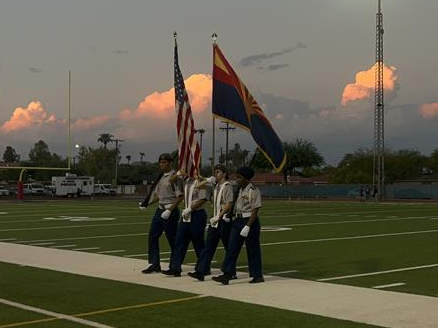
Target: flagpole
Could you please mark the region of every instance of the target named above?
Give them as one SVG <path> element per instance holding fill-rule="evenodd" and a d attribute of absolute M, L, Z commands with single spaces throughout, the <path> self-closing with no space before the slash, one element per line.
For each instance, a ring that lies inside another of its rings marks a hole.
<path fill-rule="evenodd" d="M 212 172 L 214 176 L 215 158 L 215 117 L 216 116 L 212 115 Z M 218 35 L 215 33 L 212 34 L 213 48 L 213 64 L 214 62 L 214 55 L 215 53 L 214 48 L 216 44 Z M 213 80 L 212 78 L 212 82 L 213 84 Z"/>

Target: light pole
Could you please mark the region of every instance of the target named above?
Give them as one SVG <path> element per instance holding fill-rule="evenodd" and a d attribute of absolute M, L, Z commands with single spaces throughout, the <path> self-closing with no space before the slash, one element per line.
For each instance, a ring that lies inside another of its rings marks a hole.
<path fill-rule="evenodd" d="M 202 128 L 200 129 L 195 129 L 195 133 L 199 133 L 200 135 L 200 148 L 201 152 L 200 161 L 200 167 L 202 167 L 202 139 L 203 135 L 206 131 L 206 130 Z"/>
<path fill-rule="evenodd" d="M 79 152 L 80 146 L 79 144 L 75 144 L 75 153 L 73 157 L 73 169 L 76 170 L 76 158 L 80 159 L 79 158 L 77 155 L 78 150 Z"/>
<path fill-rule="evenodd" d="M 226 132 L 226 142 L 225 159 L 225 164 L 227 167 L 229 159 L 229 157 L 228 159 L 229 149 L 229 130 L 233 130 L 235 129 L 234 127 L 230 127 L 228 122 L 225 122 L 227 126 L 218 128 L 221 130 L 225 130 Z"/>

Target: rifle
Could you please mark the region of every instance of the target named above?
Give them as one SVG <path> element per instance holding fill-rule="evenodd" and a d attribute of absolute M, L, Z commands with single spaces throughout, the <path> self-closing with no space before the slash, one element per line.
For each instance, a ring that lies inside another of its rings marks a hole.
<path fill-rule="evenodd" d="M 149 204 L 150 199 L 154 190 L 164 174 L 164 172 L 161 172 L 155 180 L 147 194 L 147 195 L 144 200 L 144 201 L 139 204 L 140 208 L 141 207 L 147 208 Z"/>

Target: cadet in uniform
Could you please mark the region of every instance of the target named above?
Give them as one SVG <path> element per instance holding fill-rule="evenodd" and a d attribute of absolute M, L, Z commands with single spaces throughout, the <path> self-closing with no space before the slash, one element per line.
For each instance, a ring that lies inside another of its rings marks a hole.
<path fill-rule="evenodd" d="M 203 282 L 205 275 L 211 274 L 211 263 L 219 242 L 221 239 L 225 249 L 228 249 L 229 240 L 229 236 L 231 229 L 231 219 L 226 216 L 226 215 L 231 208 L 233 200 L 233 190 L 228 178 L 227 173 L 228 171 L 226 167 L 222 165 L 216 165 L 214 170 L 216 184 L 213 195 L 213 204 L 214 208 L 213 212 L 213 216 L 210 220 L 204 249 L 198 259 L 194 272 L 189 272 L 188 275 Z"/>
<path fill-rule="evenodd" d="M 165 274 L 180 277 L 182 269 L 181 267 L 188 249 L 189 244 L 191 241 L 198 259 L 204 247 L 204 234 L 207 218 L 207 214 L 203 207 L 204 203 L 211 197 L 211 187 L 206 185 L 202 185 L 198 179 L 187 178 L 184 188 L 185 209 L 182 212 L 181 219 L 178 225 L 174 248 L 170 261 L 169 269 L 161 272 Z"/>
<path fill-rule="evenodd" d="M 236 263 L 243 244 L 245 242 L 247 254 L 249 270 L 249 275 L 253 278 L 249 283 L 257 283 L 264 282 L 262 271 L 260 237 L 260 221 L 258 215 L 258 211 L 261 206 L 261 196 L 260 192 L 250 181 L 254 175 L 254 171 L 249 167 L 241 167 L 236 170 L 237 177 L 236 177 L 239 188 L 238 196 L 235 205 L 235 210 L 236 218 L 233 222 L 232 229 L 230 235 L 229 245 L 222 268 L 223 274 L 212 279 L 225 285 L 228 285 L 229 281 L 236 269 Z"/>
<path fill-rule="evenodd" d="M 178 206 L 183 199 L 182 182 L 179 178 L 174 182 L 170 181 L 175 172 L 172 167 L 173 161 L 171 154 L 166 153 L 159 155 L 159 163 L 162 173 L 153 190 L 153 195 L 152 199 L 147 199 L 140 205 L 140 209 L 144 209 L 149 205 L 158 201 L 158 206 L 152 219 L 148 239 L 148 261 L 151 265 L 141 272 L 147 274 L 161 271 L 160 260 L 159 239 L 164 230 L 171 249 L 172 254 L 174 250 L 174 244 L 180 212 Z"/>

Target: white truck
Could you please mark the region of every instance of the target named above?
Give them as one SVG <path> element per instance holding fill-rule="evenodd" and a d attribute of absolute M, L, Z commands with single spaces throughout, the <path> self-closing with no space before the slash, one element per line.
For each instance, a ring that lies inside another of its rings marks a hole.
<path fill-rule="evenodd" d="M 95 184 L 94 187 L 94 194 L 97 195 L 116 195 L 116 189 L 110 184 Z"/>
<path fill-rule="evenodd" d="M 52 188 L 54 191 L 56 196 L 65 196 L 70 197 L 87 196 L 91 196 L 94 192 L 94 177 L 88 176 L 77 176 L 74 174 L 67 174 L 64 176 L 52 176 Z"/>

